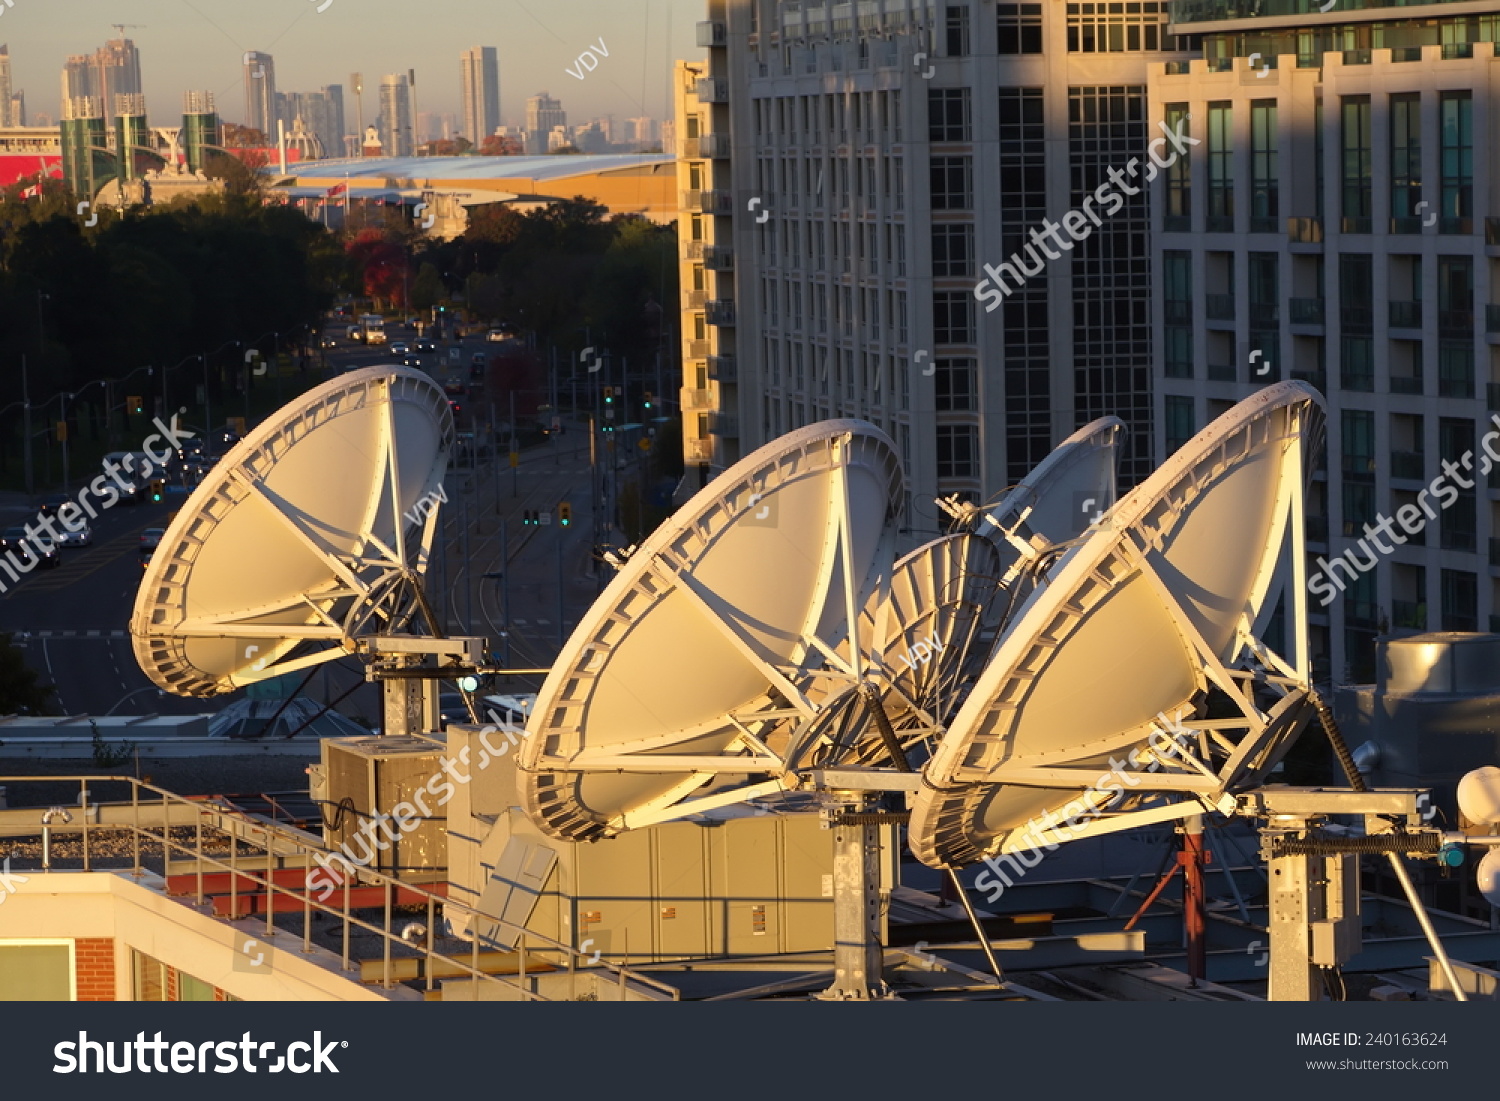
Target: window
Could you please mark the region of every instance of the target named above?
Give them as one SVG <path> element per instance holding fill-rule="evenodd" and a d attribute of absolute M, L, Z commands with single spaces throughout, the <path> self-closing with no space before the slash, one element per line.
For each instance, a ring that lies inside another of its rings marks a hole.
<path fill-rule="evenodd" d="M 1343 389 L 1356 392 L 1374 392 L 1374 351 L 1373 338 L 1366 335 L 1343 335 L 1341 339 L 1340 384 Z"/>
<path fill-rule="evenodd" d="M 997 53 L 1003 55 L 1042 54 L 1042 5 L 1038 3 L 997 4 Z"/>
<path fill-rule="evenodd" d="M 933 319 L 934 341 L 939 344 L 957 344 L 966 345 L 974 343 L 973 305 L 975 301 L 971 292 L 966 291 L 936 291 L 933 296 Z"/>
<path fill-rule="evenodd" d="M 1416 233 L 1421 231 L 1421 218 L 1416 209 L 1421 197 L 1421 161 L 1420 96 L 1417 92 L 1390 96 L 1391 200 L 1392 232 Z"/>
<path fill-rule="evenodd" d="M 935 359 L 934 381 L 935 407 L 938 411 L 968 412 L 976 409 L 977 400 L 976 387 L 977 376 L 975 359 L 968 357 L 948 357 Z"/>
<path fill-rule="evenodd" d="M 1248 284 L 1250 319 L 1252 327 L 1275 326 L 1279 320 L 1279 253 L 1251 252 L 1248 256 Z"/>
<path fill-rule="evenodd" d="M 1232 107 L 1229 102 L 1221 101 L 1208 104 L 1208 188 L 1207 229 L 1211 232 L 1233 232 L 1234 200 L 1234 183 L 1232 117 Z"/>
<path fill-rule="evenodd" d="M 928 99 L 929 109 L 929 142 L 965 142 L 970 140 L 970 100 L 968 88 L 939 89 L 929 89 Z"/>
<path fill-rule="evenodd" d="M 1477 579 L 1473 572 L 1443 569 L 1441 573 L 1442 631 L 1476 631 L 1478 626 L 1477 605 Z"/>
<path fill-rule="evenodd" d="M 1444 92 L 1440 98 L 1441 150 L 1441 229 L 1450 232 L 1468 232 L 1468 224 L 1473 215 L 1473 169 L 1472 92 Z"/>
<path fill-rule="evenodd" d="M 966 56 L 969 52 L 969 14 L 966 5 L 950 4 L 946 6 L 945 17 L 946 41 L 946 54 L 951 57 Z"/>
<path fill-rule="evenodd" d="M 1190 230 L 1191 202 L 1191 158 L 1185 154 L 1175 158 L 1166 170 L 1166 184 L 1165 229 L 1185 231 Z M 1191 137 L 1188 105 L 1184 103 L 1165 104 L 1164 118 L 1169 131 Z"/>
<path fill-rule="evenodd" d="M 1277 105 L 1274 100 L 1252 101 L 1250 106 L 1251 138 L 1251 232 L 1277 232 L 1279 212 L 1279 178 Z"/>
<path fill-rule="evenodd" d="M 1364 534 L 1365 525 L 1373 526 L 1377 519 L 1374 485 L 1368 483 L 1345 480 L 1342 485 L 1343 515 L 1343 534 L 1349 538 L 1357 538 Z"/>
<path fill-rule="evenodd" d="M 974 272 L 974 227 L 970 224 L 937 224 L 932 227 L 932 264 L 934 277 L 949 276 L 971 276 Z"/>
<path fill-rule="evenodd" d="M 930 174 L 931 210 L 969 210 L 972 206 L 972 158 L 968 156 L 933 156 L 930 162 Z"/>
<path fill-rule="evenodd" d="M 1375 438 L 1374 415 L 1372 411 L 1344 409 L 1341 414 L 1341 442 L 1342 470 L 1346 481 L 1373 481 L 1375 466 Z"/>
<path fill-rule="evenodd" d="M 1342 185 L 1342 216 L 1344 220 L 1344 233 L 1370 233 L 1371 206 L 1371 172 L 1372 166 L 1370 97 L 1366 95 L 1342 97 L 1342 152 L 1341 163 Z"/>
<path fill-rule="evenodd" d="M 1129 3 L 1109 2 L 1067 3 L 1068 51 L 1073 52 L 1133 52 L 1183 49 L 1182 36 L 1171 36 L 1166 33 L 1167 3 L 1150 0 Z"/>
<path fill-rule="evenodd" d="M 72 1001 L 76 998 L 73 956 L 73 942 L 66 940 L 18 940 L 0 942 L 0 1002 L 15 1001 Z"/>
<path fill-rule="evenodd" d="M 977 454 L 978 450 L 977 425 L 938 425 L 936 429 L 936 462 L 938 478 L 974 478 L 978 476 Z"/>
<path fill-rule="evenodd" d="M 1373 328 L 1373 268 L 1372 257 L 1368 254 L 1344 254 L 1339 257 L 1340 313 L 1340 324 L 1346 332 L 1369 333 Z"/>
<path fill-rule="evenodd" d="M 1165 395 L 1165 406 L 1166 454 L 1170 455 L 1191 439 L 1195 432 L 1195 423 L 1192 397 L 1180 395 Z"/>
<path fill-rule="evenodd" d="M 1164 376 L 1170 378 L 1191 378 L 1193 374 L 1193 331 L 1189 326 L 1169 325 L 1164 330 L 1165 355 L 1164 360 Z"/>

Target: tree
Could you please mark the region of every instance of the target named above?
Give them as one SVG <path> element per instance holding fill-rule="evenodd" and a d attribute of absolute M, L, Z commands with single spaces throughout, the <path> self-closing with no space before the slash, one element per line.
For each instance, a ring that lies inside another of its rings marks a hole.
<path fill-rule="evenodd" d="M 479 148 L 480 155 L 491 156 L 523 155 L 524 147 L 518 138 L 511 136 L 490 135 L 484 139 Z"/>
<path fill-rule="evenodd" d="M 0 714 L 46 714 L 55 690 L 52 686 L 40 683 L 38 672 L 26 666 L 24 651 L 13 643 L 13 634 L 0 633 Z"/>
<path fill-rule="evenodd" d="M 412 308 L 422 311 L 429 310 L 445 297 L 445 290 L 436 268 L 431 262 L 424 262 L 420 267 L 412 288 Z"/>
<path fill-rule="evenodd" d="M 232 123 L 224 122 L 222 126 L 222 147 L 229 149 L 252 148 L 265 148 L 271 144 L 265 132 L 259 129 Z"/>
<path fill-rule="evenodd" d="M 402 245 L 380 229 L 370 227 L 360 231 L 346 248 L 363 294 L 386 306 L 405 306 L 405 292 L 407 273 L 407 253 Z"/>

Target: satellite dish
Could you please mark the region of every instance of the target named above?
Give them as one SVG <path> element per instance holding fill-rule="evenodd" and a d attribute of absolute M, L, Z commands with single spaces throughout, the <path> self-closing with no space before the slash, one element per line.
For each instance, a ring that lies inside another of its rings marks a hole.
<path fill-rule="evenodd" d="M 1056 544 L 1075 538 L 1102 519 L 1116 501 L 1118 446 L 1126 427 L 1118 417 L 1106 416 L 1087 424 L 1065 439 L 1004 497 L 990 515 L 990 524 L 1009 529 L 1020 519 L 1028 533 L 1040 534 Z"/>
<path fill-rule="evenodd" d="M 881 430 L 857 420 L 832 420 L 795 431 L 752 453 L 712 481 L 631 555 L 577 628 L 539 693 L 519 761 L 523 806 L 540 828 L 561 839 L 586 840 L 785 790 L 794 731 L 824 714 L 822 704 L 864 683 L 867 642 L 850 638 L 888 586 L 905 483 L 895 447 Z"/>
<path fill-rule="evenodd" d="M 1464 775 L 1458 783 L 1456 792 L 1458 806 L 1461 812 L 1470 822 L 1486 825 L 1500 825 L 1500 768 L 1493 766 L 1483 766 Z"/>
<path fill-rule="evenodd" d="M 1310 680 L 1304 616 L 1287 613 L 1297 640 L 1293 662 L 1273 653 L 1258 640 L 1283 587 L 1300 610 L 1303 600 L 1302 490 L 1324 422 L 1320 396 L 1299 381 L 1267 387 L 1232 409 L 1186 444 L 1054 564 L 1019 612 L 926 768 L 911 818 L 911 845 L 918 858 L 933 866 L 961 867 L 993 852 L 1017 849 L 1033 822 L 1064 807 L 1072 818 L 1093 818 L 1122 795 L 1122 783 L 1105 784 L 1112 767 L 1133 775 L 1132 802 L 1177 801 L 1185 813 L 1202 812 L 1197 796 L 1250 787 L 1262 780 L 1312 715 L 1307 696 L 1291 689 Z M 1234 714 L 1201 720 L 1212 693 Z M 1156 819 L 1182 814 L 1170 807 Z"/>
<path fill-rule="evenodd" d="M 251 432 L 210 473 L 170 523 L 144 574 L 130 625 L 137 661 L 155 684 L 182 696 L 212 696 L 343 655 L 359 636 L 399 633 L 421 606 L 420 587 L 437 515 L 437 493 L 454 439 L 452 414 L 444 391 L 424 372 L 393 366 L 352 370 L 311 390 Z"/>
<path fill-rule="evenodd" d="M 1500 848 L 1490 848 L 1477 866 L 1476 873 L 1478 888 L 1485 899 L 1493 906 L 1500 906 Z"/>

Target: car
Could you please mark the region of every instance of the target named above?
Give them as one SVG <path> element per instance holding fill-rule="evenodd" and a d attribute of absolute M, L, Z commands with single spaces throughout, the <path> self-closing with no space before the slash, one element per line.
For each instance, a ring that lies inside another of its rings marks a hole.
<path fill-rule="evenodd" d="M 499 328 L 495 328 L 488 331 L 485 338 L 487 342 L 496 343 L 502 342 L 510 338 L 508 333 L 504 330 Z"/>
<path fill-rule="evenodd" d="M 6 528 L 0 539 L 0 554 L 10 557 L 17 564 L 30 560 L 32 565 L 40 565 L 47 568 L 54 568 L 62 564 L 56 546 L 45 534 L 40 532 L 28 533 L 26 526 L 17 525 Z"/>
<path fill-rule="evenodd" d="M 53 494 L 42 498 L 38 508 L 38 515 L 42 517 L 57 516 L 61 508 L 73 500 L 65 494 Z"/>
<path fill-rule="evenodd" d="M 406 342 L 400 341 L 392 343 L 389 347 L 390 353 L 397 356 L 405 356 L 411 353 L 412 350 Z"/>
<path fill-rule="evenodd" d="M 414 347 L 416 352 L 420 353 L 437 351 L 437 345 L 435 341 L 425 338 L 415 340 Z"/>
<path fill-rule="evenodd" d="M 409 367 L 418 368 L 422 368 L 422 362 L 420 357 L 415 355 L 405 355 L 402 360 L 402 365 Z"/>
<path fill-rule="evenodd" d="M 59 547 L 86 547 L 92 545 L 92 530 L 86 521 L 79 521 L 80 526 L 75 530 L 64 527 L 59 533 L 58 542 Z"/>
<path fill-rule="evenodd" d="M 338 340 L 332 336 L 326 336 L 321 339 L 320 346 L 323 349 L 335 349 L 340 346 Z"/>
<path fill-rule="evenodd" d="M 143 552 L 152 551 L 158 547 L 165 533 L 164 529 L 159 527 L 151 527 L 143 530 L 140 536 L 139 549 Z"/>

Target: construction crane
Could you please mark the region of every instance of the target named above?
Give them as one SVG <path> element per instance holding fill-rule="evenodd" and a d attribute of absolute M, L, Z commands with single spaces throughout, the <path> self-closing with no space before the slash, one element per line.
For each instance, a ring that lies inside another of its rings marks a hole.
<path fill-rule="evenodd" d="M 110 24 L 117 32 L 118 37 L 124 39 L 124 31 L 127 29 L 146 29 L 145 25 L 129 24 Z"/>

